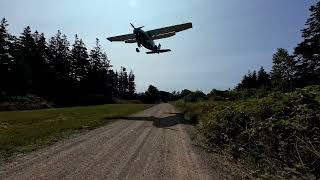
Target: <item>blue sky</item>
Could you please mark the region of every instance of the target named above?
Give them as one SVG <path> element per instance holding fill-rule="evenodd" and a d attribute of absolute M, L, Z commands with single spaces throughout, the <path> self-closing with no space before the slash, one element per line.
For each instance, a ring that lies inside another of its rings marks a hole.
<path fill-rule="evenodd" d="M 262 65 L 269 71 L 272 65 L 272 55 L 277 48 L 287 48 L 290 52 L 301 39 L 301 31 L 309 15 L 309 7 L 317 2 L 316 0 L 190 0 L 163 0 L 159 1 L 143 0 L 38 0 L 0 0 L 0 17 L 6 17 L 10 24 L 9 31 L 16 35 L 20 34 L 25 26 L 30 25 L 33 30 L 44 32 L 47 38 L 53 36 L 59 29 L 68 36 L 72 43 L 75 33 L 84 40 L 89 50 L 94 46 L 95 38 L 99 38 L 114 68 L 118 69 L 123 66 L 133 70 L 136 76 L 137 91 L 144 91 L 151 83 L 160 89 L 169 91 L 185 89 L 209 91 L 213 88 L 222 89 L 232 88 L 240 81 L 242 76 L 250 70 L 257 69 Z M 111 43 L 104 39 L 110 36 L 124 34 L 132 32 L 130 21 L 136 26 L 145 26 L 144 31 L 156 28 L 188 22 L 193 22 L 194 29 L 182 32 L 171 38 L 155 41 L 161 44 L 163 48 L 171 48 L 173 52 L 156 55 L 147 55 L 143 52 L 135 53 L 136 44 Z"/>

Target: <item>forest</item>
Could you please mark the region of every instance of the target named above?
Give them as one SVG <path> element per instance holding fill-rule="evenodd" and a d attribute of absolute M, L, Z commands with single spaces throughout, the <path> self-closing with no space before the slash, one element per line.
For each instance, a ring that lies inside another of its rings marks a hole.
<path fill-rule="evenodd" d="M 106 54 L 99 43 L 99 39 L 96 39 L 96 45 L 89 51 L 81 38 L 75 35 L 73 44 L 68 41 L 67 36 L 58 31 L 56 35 L 47 40 L 44 34 L 37 31 L 33 32 L 29 26 L 25 28 L 19 37 L 12 35 L 8 32 L 8 23 L 4 17 L 0 23 L 0 102 L 14 102 L 15 107 L 11 107 L 7 104 L 2 105 L 2 109 L 35 109 L 48 107 L 50 104 L 56 106 L 67 106 L 112 103 L 115 97 L 119 98 L 130 99 L 135 98 L 135 76 L 133 71 L 127 72 L 127 68 L 123 67 L 119 70 L 114 70 Z"/>

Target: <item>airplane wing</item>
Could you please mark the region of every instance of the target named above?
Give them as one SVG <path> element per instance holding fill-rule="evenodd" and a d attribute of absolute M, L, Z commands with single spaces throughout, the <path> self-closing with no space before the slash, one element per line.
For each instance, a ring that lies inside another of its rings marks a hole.
<path fill-rule="evenodd" d="M 107 38 L 108 40 L 112 42 L 115 41 L 124 41 L 126 43 L 136 43 L 136 40 L 134 34 L 125 34 L 127 35 L 123 35 L 111 37 Z"/>
<path fill-rule="evenodd" d="M 178 32 L 192 28 L 192 23 L 186 23 L 184 24 L 183 24 L 172 26 L 162 28 L 148 31 L 147 32 L 154 40 L 157 39 L 167 38 L 173 36 Z"/>

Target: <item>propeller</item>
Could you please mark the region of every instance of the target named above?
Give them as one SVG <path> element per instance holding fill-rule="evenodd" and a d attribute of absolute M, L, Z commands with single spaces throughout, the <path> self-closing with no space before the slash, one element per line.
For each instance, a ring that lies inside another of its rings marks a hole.
<path fill-rule="evenodd" d="M 140 29 L 145 27 L 143 26 L 136 28 L 135 27 L 132 23 L 130 23 L 133 28 L 136 29 Z"/>

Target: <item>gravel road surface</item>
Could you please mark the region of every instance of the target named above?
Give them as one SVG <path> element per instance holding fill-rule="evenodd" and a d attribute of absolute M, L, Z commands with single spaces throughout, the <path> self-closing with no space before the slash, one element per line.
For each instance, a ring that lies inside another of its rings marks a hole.
<path fill-rule="evenodd" d="M 0 179 L 202 179 L 227 179 L 231 178 L 219 171 L 219 167 L 212 167 L 212 162 L 209 162 L 206 153 L 202 153 L 193 145 L 188 132 L 193 127 L 182 122 L 183 117 L 171 104 L 160 104 L 129 117 L 120 118 L 115 122 L 106 126 L 61 141 L 51 146 L 15 159 L 11 162 L 0 166 Z"/>

